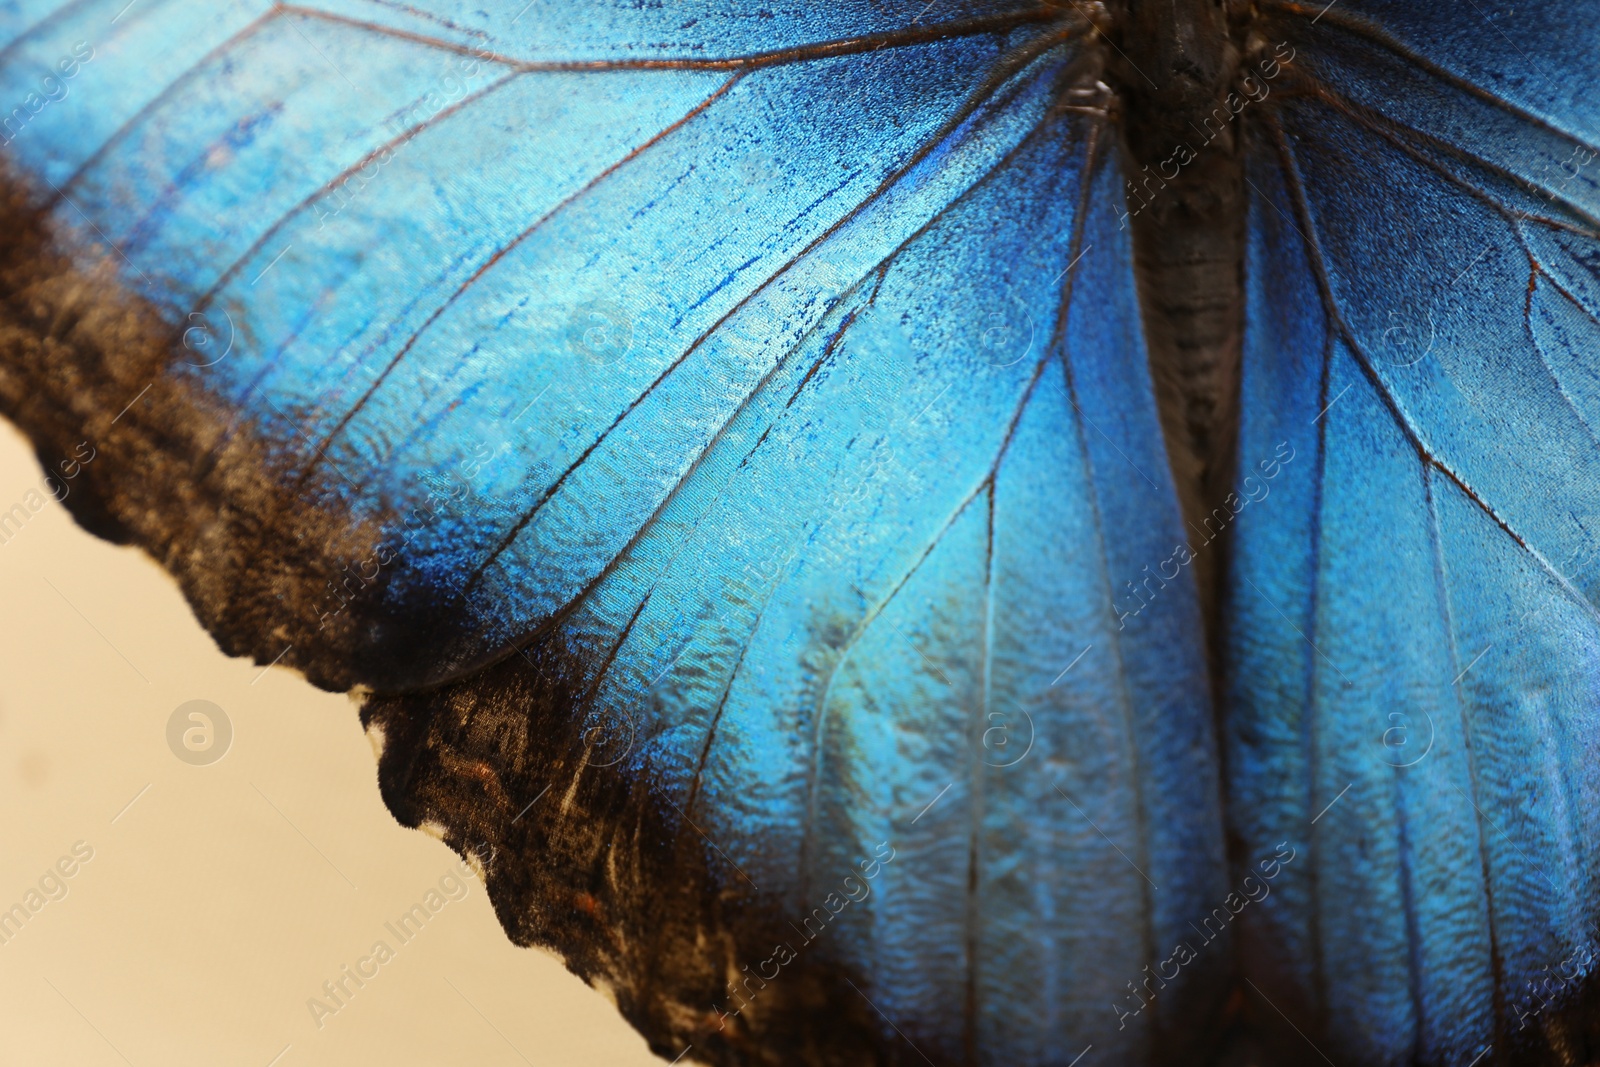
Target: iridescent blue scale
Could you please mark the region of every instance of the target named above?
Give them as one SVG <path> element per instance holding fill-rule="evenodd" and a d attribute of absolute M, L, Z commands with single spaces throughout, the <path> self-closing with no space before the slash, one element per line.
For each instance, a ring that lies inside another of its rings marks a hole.
<path fill-rule="evenodd" d="M 173 331 L 227 328 L 220 358 L 175 358 L 167 374 L 224 413 L 216 441 L 262 440 L 277 488 L 385 546 L 376 625 L 349 638 L 345 684 L 418 695 L 558 646 L 571 720 L 627 735 L 610 769 L 718 870 L 718 899 L 803 922 L 878 856 L 869 888 L 795 964 L 830 968 L 892 1057 L 965 1065 L 1170 1062 L 1205 1033 L 1236 977 L 1352 1063 L 1460 1063 L 1515 1044 L 1534 980 L 1593 940 L 1600 911 L 1600 446 L 1600 45 L 1593 3 L 1450 6 L 1433 0 L 1260 1 L 1256 31 L 1288 57 L 1237 110 L 1249 178 L 1244 372 L 1216 696 L 1191 561 L 1209 538 L 1181 517 L 1146 359 L 1118 118 L 1083 90 L 1082 70 L 1107 42 L 1074 10 L 1013 0 L 955 3 L 540 0 L 494 12 L 466 3 L 17 0 L 0 4 L 2 158 L 89 270 L 96 262 Z M 733 1018 L 727 1001 L 682 1006 L 682 1023 L 639 1023 L 661 1051 L 715 1020 Z M 785 1049 L 710 1044 L 725 1063 L 787 1062 Z M 316 672 L 314 644 L 296 639 L 283 661 Z M 272 658 L 266 624 L 250 651 Z"/>

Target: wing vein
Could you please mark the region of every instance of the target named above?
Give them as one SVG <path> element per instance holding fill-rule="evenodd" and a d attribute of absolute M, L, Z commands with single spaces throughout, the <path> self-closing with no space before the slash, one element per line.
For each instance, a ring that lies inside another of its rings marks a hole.
<path fill-rule="evenodd" d="M 1332 4 L 1322 7 L 1302 3 L 1297 0 L 1262 0 L 1263 6 L 1302 17 L 1313 15 L 1335 27 L 1370 40 L 1449 85 L 1529 123 L 1568 139 L 1592 151 L 1600 152 L 1600 148 L 1588 144 L 1584 139 L 1525 109 L 1430 60 L 1368 20 L 1333 8 Z"/>
<path fill-rule="evenodd" d="M 1120 628 L 1109 635 L 1116 668 L 1118 701 L 1128 762 L 1140 879 L 1135 888 L 1140 893 L 1142 922 L 1140 933 L 1142 944 L 1141 958 L 1154 958 L 1155 931 L 1149 879 L 1142 873 L 1150 869 L 1147 814 L 1142 791 L 1141 761 L 1136 742 L 1132 694 L 1129 688 Z M 1064 390 L 1076 416 L 1073 422 L 1078 452 L 1083 460 L 1088 499 L 1099 550 L 1100 570 L 1106 581 L 1107 606 L 1116 614 L 1109 551 L 1093 457 L 1084 428 L 1085 416 L 1078 396 L 1076 379 L 1066 341 L 1075 288 L 1076 272 L 1072 271 L 1065 280 L 1052 348 L 1059 348 Z M 1074 225 L 1072 252 L 1076 258 L 1082 242 L 1090 196 L 1100 162 L 1102 127 L 1097 123 L 1091 126 L 1091 135 L 1084 162 L 1084 178 Z"/>
<path fill-rule="evenodd" d="M 561 609 L 527 635 L 527 640 L 534 640 L 558 625 L 582 604 L 614 572 L 657 521 L 699 467 L 712 445 L 721 439 L 738 415 L 782 367 L 789 357 L 822 329 L 826 321 L 825 316 L 793 344 L 741 403 L 740 407 L 718 430 L 701 454 L 678 479 L 673 487 L 622 549 Z M 926 232 L 950 210 L 1002 169 L 1028 141 L 1039 133 L 1037 127 L 967 190 L 938 208 L 932 217 L 873 267 L 863 273 L 853 288 L 876 272 L 880 281 L 867 305 L 874 303 L 889 265 L 915 240 Z M 789 401 L 790 406 L 812 378 L 815 371 L 827 357 L 826 351 L 804 378 Z M 776 423 L 775 418 L 741 462 L 741 468 L 749 461 Z M 632 626 L 631 621 L 608 654 L 608 662 L 616 655 Z M 669 561 L 661 568 L 663 574 L 688 544 L 689 536 L 685 536 Z M 662 576 L 658 575 L 643 598 L 646 603 L 659 586 Z M 713 498 L 695 521 L 695 529 L 715 503 Z M 848 328 L 848 323 L 841 327 L 841 333 Z M 837 336 L 830 345 L 837 343 Z"/>
<path fill-rule="evenodd" d="M 1326 90 L 1325 99 L 1328 104 L 1391 143 L 1399 150 L 1484 204 L 1500 216 L 1528 260 L 1531 272 L 1523 313 L 1524 327 L 1530 346 L 1539 353 L 1548 378 L 1558 394 L 1600 453 L 1600 435 L 1578 408 L 1568 389 L 1549 362 L 1534 332 L 1531 319 L 1531 306 L 1535 280 L 1541 276 L 1593 321 L 1600 325 L 1600 317 L 1573 296 L 1547 269 L 1529 244 L 1520 224 L 1529 219 L 1572 232 L 1575 228 L 1562 225 L 1559 221 L 1514 212 L 1489 193 L 1450 171 L 1426 153 L 1415 148 L 1377 123 L 1369 125 L 1361 120 L 1354 110 L 1343 106 L 1344 98 L 1331 90 Z M 1585 236 L 1600 238 L 1600 234 L 1576 230 Z M 1402 128 L 1412 130 L 1431 140 L 1429 136 L 1402 124 Z M 1506 174 L 1507 179 L 1517 180 L 1514 175 Z"/>
<path fill-rule="evenodd" d="M 1400 150 L 1492 206 L 1507 218 L 1513 214 L 1570 232 L 1600 240 L 1600 231 L 1579 227 L 1561 219 L 1529 213 L 1515 213 L 1486 191 L 1443 167 L 1438 161 L 1394 133 L 1393 129 L 1403 130 L 1451 155 L 1481 167 L 1535 196 L 1546 192 L 1542 187 L 1485 157 L 1377 110 L 1357 103 L 1319 79 L 1311 79 L 1315 82 L 1314 95 L 1364 128 L 1384 138 Z M 1563 198 L 1563 203 L 1571 212 L 1600 228 L 1600 220 L 1578 205 Z"/>
<path fill-rule="evenodd" d="M 155 96 L 119 126 L 73 173 L 59 188 L 49 202 L 50 207 L 56 206 L 79 181 L 118 143 L 126 137 L 161 106 L 185 83 L 212 62 L 257 33 L 280 14 L 279 9 L 270 8 L 211 49 L 187 67 Z"/>
<path fill-rule="evenodd" d="M 288 221 L 331 193 L 339 184 L 386 152 L 391 152 L 407 143 L 423 132 L 440 124 L 475 102 L 505 86 L 515 79 L 517 73 L 510 73 L 474 93 L 411 126 L 343 169 L 277 218 L 248 248 L 227 267 L 197 304 L 198 310 L 208 307 L 222 288 L 277 234 Z"/>
<path fill-rule="evenodd" d="M 1328 408 L 1334 347 L 1337 332 L 1327 293 L 1323 297 L 1326 317 L 1319 390 L 1319 410 L 1325 414 L 1317 423 L 1317 465 L 1315 489 L 1315 507 L 1310 558 L 1309 621 L 1311 651 L 1300 650 L 1306 664 L 1306 709 L 1302 723 L 1302 743 L 1307 772 L 1307 798 L 1304 814 L 1308 816 L 1320 804 L 1317 793 L 1321 776 L 1318 750 L 1320 746 L 1318 680 L 1321 669 L 1321 657 L 1315 654 L 1320 636 L 1323 540 L 1322 519 L 1326 483 Z M 1324 966 L 1325 956 L 1321 918 L 1321 861 L 1312 863 L 1309 873 L 1311 897 L 1310 922 L 1314 972 L 1315 1009 L 1325 1021 L 1328 998 Z M 1314 818 L 1307 828 L 1308 837 L 1316 834 Z"/>
<path fill-rule="evenodd" d="M 1460 670 L 1460 658 L 1443 545 L 1442 533 L 1432 470 L 1426 463 L 1422 468 L 1426 502 L 1428 506 L 1436 591 L 1442 619 L 1445 626 L 1453 681 L 1451 687 L 1460 722 L 1474 824 L 1477 830 L 1480 875 L 1487 905 L 1488 933 L 1493 984 L 1494 1035 L 1496 1044 L 1500 1044 L 1506 1026 L 1503 963 L 1501 955 L 1486 833 L 1479 800 L 1481 794 L 1467 700 L 1463 688 L 1464 672 Z"/>
<path fill-rule="evenodd" d="M 728 696 L 736 680 L 751 642 L 765 612 L 781 581 L 784 569 L 799 551 L 798 543 L 776 570 L 768 585 L 750 630 L 750 636 L 746 639 L 723 687 L 703 741 L 695 772 L 691 779 L 685 807 L 686 811 L 691 810 L 697 798 L 703 774 L 711 749 L 718 734 L 721 720 Z M 846 317 L 844 322 L 824 346 L 824 350 L 790 399 L 790 405 L 820 366 L 828 360 L 855 320 L 857 314 L 853 312 Z M 692 470 L 698 468 L 702 458 L 709 452 L 709 445 L 679 480 L 673 489 L 640 531 L 635 534 L 634 541 L 642 536 L 645 529 L 653 524 L 655 519 L 665 508 L 668 502 L 686 482 Z M 782 415 L 778 414 L 755 443 L 742 459 L 737 469 L 742 471 L 767 438 L 767 435 Z M 803 344 L 804 340 L 814 336 L 821 327 L 820 323 L 785 353 L 779 364 L 786 363 L 789 357 Z M 758 392 L 761 388 L 777 371 L 776 365 L 763 379 L 761 384 L 747 396 L 741 406 L 741 411 Z M 901 252 L 909 241 L 897 248 L 877 269 L 886 271 L 888 263 Z M 717 501 L 713 500 L 709 502 L 696 523 L 696 530 Z M 658 587 L 661 576 L 659 576 L 645 596 L 643 601 L 648 601 Z M 686 536 L 673 558 L 674 563 L 690 538 Z M 729 419 L 718 432 L 718 438 L 737 416 L 737 412 L 734 417 Z M 877 288 L 867 303 L 869 308 L 876 301 Z M 804 866 L 805 846 L 803 840 L 801 852 L 803 868 Z"/>
<path fill-rule="evenodd" d="M 24 42 L 55 22 L 72 13 L 77 9 L 87 6 L 96 0 L 70 0 L 53 9 L 36 21 L 25 28 L 3 47 L 0 47 L 0 67 L 4 66 L 16 50 L 23 46 Z"/>
<path fill-rule="evenodd" d="M 1596 621 L 1600 623 L 1600 611 L 1558 570 L 1445 461 L 1433 454 L 1410 416 L 1390 391 L 1346 321 L 1335 299 L 1312 215 L 1292 149 L 1279 123 L 1269 114 L 1263 117 L 1270 126 L 1285 161 L 1285 172 L 1296 209 L 1308 229 L 1306 239 L 1310 248 L 1314 273 L 1339 333 L 1349 346 L 1358 364 L 1403 434 L 1426 462 L 1434 466 L 1453 482 Z"/>
<path fill-rule="evenodd" d="M 785 260 L 772 273 L 704 331 L 679 355 L 602 431 L 525 512 L 473 572 L 463 590 L 463 597 L 475 589 L 486 569 L 506 550 L 566 481 L 630 414 L 635 410 L 730 318 L 793 266 L 856 217 L 939 145 L 967 119 L 990 100 L 998 89 L 1014 74 L 1059 42 L 1044 38 L 1020 49 L 1001 64 L 956 113 L 911 154 L 903 166 L 885 178 L 872 192 L 803 248 Z"/>
<path fill-rule="evenodd" d="M 1009 420 L 1007 430 L 986 473 L 960 501 L 923 547 L 922 551 L 884 596 L 868 603 L 867 610 L 841 646 L 820 682 L 816 713 L 818 737 L 828 706 L 837 672 L 866 631 L 916 573 L 948 531 L 978 496 L 991 486 L 1028 404 L 1059 344 L 1065 328 L 1065 304 L 1069 300 L 1079 257 L 1071 256 L 1065 274 L 1063 304 L 1058 308 L 1054 335 L 1037 362 Z M 1083 207 L 1087 201 L 1092 161 L 1097 157 L 1100 126 L 1092 125 L 1078 214 L 1074 221 L 1075 233 L 1071 248 L 1075 252 L 1081 241 Z M 813 769 L 807 810 L 815 809 L 818 769 Z M 802 855 L 809 855 L 809 842 L 814 820 L 808 819 L 802 840 Z M 1048 127 L 1042 123 L 1013 152 L 1020 151 L 1027 140 Z M 818 745 L 813 742 L 813 761 L 820 759 Z"/>
<path fill-rule="evenodd" d="M 364 407 L 430 326 L 448 311 L 463 294 L 502 259 L 557 214 L 623 166 L 701 114 L 726 93 L 743 77 L 743 71 L 735 74 L 694 108 L 613 163 L 548 211 L 509 242 L 496 250 L 410 336 L 355 404 L 325 436 L 300 478 L 301 485 L 308 479 L 329 447 Z M 463 593 L 470 592 L 487 561 L 474 574 Z"/>
<path fill-rule="evenodd" d="M 503 63 L 522 71 L 574 71 L 661 70 L 672 69 L 741 71 L 927 43 L 958 37 L 1001 32 L 1031 23 L 1068 22 L 1059 11 L 1044 5 L 998 15 L 985 16 L 752 53 L 719 59 L 642 59 L 529 61 L 508 55 L 470 48 L 453 42 L 334 13 L 306 5 L 283 5 L 283 10 L 361 28 L 377 34 L 400 38 L 447 51 Z"/>

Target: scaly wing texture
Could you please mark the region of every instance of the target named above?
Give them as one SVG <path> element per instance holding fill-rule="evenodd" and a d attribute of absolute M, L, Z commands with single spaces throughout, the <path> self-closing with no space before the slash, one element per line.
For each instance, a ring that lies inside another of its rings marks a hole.
<path fill-rule="evenodd" d="M 1084 80 L 1075 22 L 989 3 L 941 12 L 933 26 L 881 4 L 801 4 L 751 20 L 730 6 L 546 5 L 498 14 L 350 2 L 321 10 L 157 3 L 10 10 L 3 77 L 17 90 L 85 41 L 68 93 L 31 114 L 6 151 L 15 171 L 0 401 L 42 449 L 91 437 L 102 457 L 72 501 L 90 528 L 146 546 L 171 568 L 225 648 L 300 667 L 323 686 L 364 685 L 385 798 L 403 823 L 430 826 L 482 866 L 500 918 L 517 941 L 549 945 L 614 997 L 659 1051 L 726 1063 L 859 1062 L 1072 1063 L 1087 1047 L 1125 1063 L 1175 1056 L 1202 1039 L 1232 953 L 1225 934 L 1158 987 L 1145 966 L 1226 892 L 1214 744 L 1192 579 L 1147 577 L 1182 537 L 1145 369 L 1113 136 L 1102 112 L 1061 106 Z M 1143 588 L 1137 612 L 1113 609 L 1112 587 Z"/>
<path fill-rule="evenodd" d="M 1330 9 L 1275 2 L 1260 32 L 1292 60 L 1245 115 L 1251 132 L 1250 286 L 1241 447 L 1240 509 L 1230 603 L 1229 784 L 1233 823 L 1251 857 L 1284 840 L 1300 854 L 1246 925 L 1245 972 L 1272 1003 L 1258 1014 L 1274 1022 L 1280 1009 L 1338 1063 L 1591 1062 L 1599 1050 L 1592 973 L 1600 905 L 1600 714 L 1600 541 L 1600 391 L 1600 232 L 1600 99 L 1593 74 L 1600 59 L 1594 5 L 1351 2 Z M 1262 474 L 1293 456 L 1269 487 Z"/>
<path fill-rule="evenodd" d="M 949 168 L 926 156 L 976 115 L 986 77 L 1005 78 L 1049 43 L 1024 27 L 887 48 L 879 37 L 809 61 L 803 24 L 771 30 L 789 63 L 580 71 L 525 69 L 492 54 L 290 8 L 204 10 L 172 2 L 129 9 L 99 46 L 86 40 L 116 12 L 74 3 L 8 45 L 7 90 L 20 97 L 64 56 L 77 67 L 64 96 L 26 119 L 8 149 L 55 218 L 112 250 L 123 275 L 166 322 L 187 326 L 192 359 L 130 373 L 133 390 L 163 378 L 124 418 L 135 428 L 149 411 L 160 436 L 184 435 L 182 463 L 202 476 L 180 501 L 154 500 L 140 540 L 161 542 L 224 647 L 294 664 L 328 685 L 426 683 L 493 656 L 593 582 L 660 504 L 778 359 L 839 294 L 983 165 L 978 147 Z M 283 515 L 308 512 L 332 518 L 322 536 L 280 542 Z M 221 540 L 203 566 L 184 568 L 182 542 Z M 263 564 L 229 551 L 268 528 Z M 785 327 L 750 341 L 737 330 L 767 314 Z M 816 246 L 854 216 L 858 224 L 819 255 Z M 172 427 L 171 406 L 204 412 Z M 150 446 L 152 456 L 177 454 L 171 440 Z M 179 491 L 154 483 L 146 494 L 169 498 Z"/>

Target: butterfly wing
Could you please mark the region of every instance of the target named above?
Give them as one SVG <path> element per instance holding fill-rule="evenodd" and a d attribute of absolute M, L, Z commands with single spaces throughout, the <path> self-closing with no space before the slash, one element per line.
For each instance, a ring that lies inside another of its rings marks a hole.
<path fill-rule="evenodd" d="M 925 219 L 940 190 L 923 189 L 917 209 L 875 194 L 968 118 L 990 69 L 1019 44 L 1003 31 L 755 68 L 527 69 L 449 45 L 297 11 L 274 8 L 177 71 L 148 76 L 142 57 L 186 23 L 181 4 L 132 9 L 78 76 L 103 75 L 95 96 L 129 100 L 120 122 L 67 96 L 25 128 L 11 149 L 59 218 L 110 248 L 143 297 L 186 326 L 193 357 L 165 376 L 161 346 L 102 402 L 118 414 L 124 386 L 156 388 L 123 416 L 124 432 L 170 404 L 207 413 L 184 429 L 186 464 L 205 474 L 193 496 L 250 498 L 229 528 L 204 535 L 235 546 L 315 500 L 317 514 L 340 516 L 316 537 L 266 540 L 219 573 L 217 555 L 184 579 L 227 648 L 297 665 L 330 684 L 430 682 L 495 654 L 597 577 L 799 333 L 883 251 L 862 235 L 896 241 Z M 747 323 L 767 312 L 789 316 L 791 333 L 763 339 L 760 352 L 710 339 L 716 325 Z M 22 38 L 36 57 L 68 49 L 80 23 L 68 17 Z M 877 211 L 799 274 L 794 261 L 871 200 Z M 139 539 L 175 546 L 199 534 L 154 517 Z M 662 413 L 684 387 L 715 391 L 677 418 Z M 655 456 L 654 468 L 621 470 L 617 450 Z M 911 197 L 935 160 L 897 187 Z M 279 473 L 236 493 L 264 465 Z M 530 572 L 529 556 L 557 553 Z M 18 79 L 38 69 L 18 58 Z M 853 89 L 834 89 L 848 69 Z"/>
<path fill-rule="evenodd" d="M 979 5 L 933 34 L 867 5 L 805 5 L 807 18 L 734 24 L 707 4 L 705 39 L 738 54 L 700 60 L 674 27 L 666 63 L 630 63 L 665 31 L 650 6 L 602 7 L 580 53 L 538 20 L 479 49 L 470 11 L 430 29 L 379 4 L 331 15 L 283 7 L 221 35 L 208 54 L 152 79 L 140 63 L 182 12 L 154 4 L 129 10 L 82 71 L 105 70 L 123 116 L 40 110 L 9 156 L 46 210 L 22 220 L 0 397 L 42 447 L 92 437 L 103 455 L 68 502 L 95 528 L 146 545 L 173 570 L 224 647 L 299 666 L 324 686 L 365 685 L 386 800 L 403 823 L 430 826 L 482 865 L 501 920 L 517 940 L 553 946 L 616 1000 L 659 1050 L 732 1063 L 927 1056 L 972 1062 L 1068 1063 L 1088 1045 L 1131 1062 L 1189 1047 L 1202 1032 L 1230 957 L 1226 931 L 1177 965 L 1166 952 L 1225 891 L 1215 755 L 1192 578 L 1149 574 L 1182 537 L 1150 395 L 1111 136 L 1103 113 L 1058 107 L 1082 77 L 1072 27 Z M 75 5 L 15 37 L 12 55 L 47 56 L 76 36 Z M 99 242 L 119 297 L 90 303 L 90 242 Z M 45 233 L 77 227 L 75 255 L 48 251 Z"/>
<path fill-rule="evenodd" d="M 1193 591 L 1177 583 L 1122 633 L 1109 607 L 1108 577 L 1170 552 L 1177 524 L 1148 408 L 1124 403 L 1146 384 L 1130 319 L 1106 325 L 1105 309 L 1132 306 L 1127 251 L 1099 183 L 1064 329 L 1071 377 L 1057 347 L 988 315 L 998 289 L 1045 321 L 1060 313 L 1053 278 L 1070 259 L 1074 187 L 1086 166 L 1083 131 L 1052 125 L 906 247 L 803 345 L 789 374 L 705 466 L 732 476 L 689 501 L 668 561 L 607 579 L 547 643 L 433 694 L 376 699 L 367 713 L 384 730 L 384 786 L 403 822 L 438 822 L 453 840 L 511 858 L 495 887 L 514 937 L 558 945 L 618 990 L 625 1010 L 665 1048 L 796 1049 L 796 1061 L 825 1062 L 837 1042 L 900 1044 L 877 1010 L 933 1061 L 1064 1063 L 1091 1044 L 1133 1062 L 1196 1023 L 1205 994 L 1163 999 L 1164 1020 L 1134 1014 L 1153 944 L 1170 947 L 1203 897 L 1222 898 L 1204 782 L 1209 764 Z M 1227 952 L 1217 946 L 1189 973 L 1214 984 Z M 603 675 L 583 665 L 583 648 L 602 650 Z M 506 802 L 494 804 L 482 767 L 506 788 Z M 708 939 L 717 953 L 685 954 L 679 947 Z M 815 1028 L 817 1013 L 840 1021 L 838 1031 Z M 527 726 L 527 704 L 549 709 Z"/>
<path fill-rule="evenodd" d="M 1246 970 L 1265 996 L 1325 1050 L 1359 1063 L 1495 1061 L 1528 1054 L 1574 1063 L 1593 1056 L 1592 959 L 1600 901 L 1596 848 L 1600 572 L 1593 533 L 1600 503 L 1596 353 L 1600 352 L 1599 101 L 1589 71 L 1597 57 L 1592 33 L 1574 31 L 1572 6 L 1518 4 L 1515 13 L 1361 1 L 1329 10 L 1278 3 L 1263 32 L 1295 57 L 1274 80 L 1269 59 L 1256 76 L 1271 94 L 1247 114 L 1252 130 L 1248 337 L 1245 362 L 1237 539 L 1230 605 L 1229 786 L 1234 823 L 1253 859 L 1283 840 L 1300 853 L 1246 927 Z"/>

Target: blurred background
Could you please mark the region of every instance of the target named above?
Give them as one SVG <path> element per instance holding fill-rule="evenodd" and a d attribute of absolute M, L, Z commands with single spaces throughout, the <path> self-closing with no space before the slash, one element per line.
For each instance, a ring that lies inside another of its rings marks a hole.
<path fill-rule="evenodd" d="M 48 493 L 31 450 L 9 424 L 0 426 L 0 553 L 0 1054 L 0 1064 L 304 1067 L 311 1065 L 660 1065 L 610 1004 L 544 952 L 514 947 L 499 928 L 482 885 L 440 841 L 396 824 L 379 799 L 374 758 L 350 698 L 317 691 L 292 672 L 224 657 L 196 622 L 171 579 L 135 549 L 110 546 L 81 531 Z M 416 904 L 430 917 L 403 942 L 389 929 Z M 372 953 L 381 940 L 392 954 L 381 963 Z M 343 968 L 367 973 L 359 985 Z"/>

